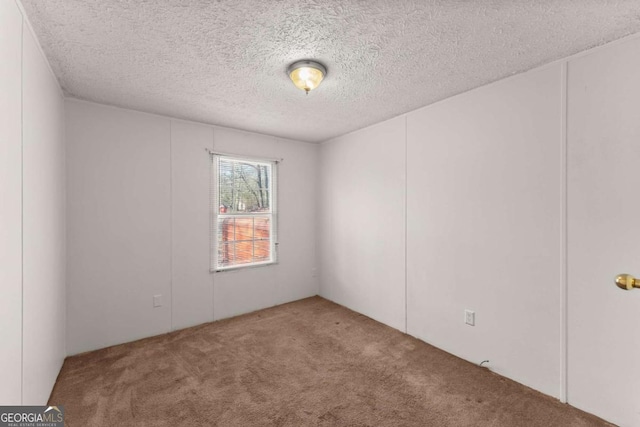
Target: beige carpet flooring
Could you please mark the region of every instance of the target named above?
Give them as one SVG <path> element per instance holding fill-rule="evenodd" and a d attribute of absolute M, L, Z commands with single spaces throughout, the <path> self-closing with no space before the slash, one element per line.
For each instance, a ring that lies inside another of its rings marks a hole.
<path fill-rule="evenodd" d="M 64 405 L 67 426 L 407 426 L 563 426 L 598 426 L 609 425 L 601 420 L 431 346 L 322 298 L 314 297 L 230 319 L 202 325 L 151 338 L 67 358 L 48 403 Z"/>

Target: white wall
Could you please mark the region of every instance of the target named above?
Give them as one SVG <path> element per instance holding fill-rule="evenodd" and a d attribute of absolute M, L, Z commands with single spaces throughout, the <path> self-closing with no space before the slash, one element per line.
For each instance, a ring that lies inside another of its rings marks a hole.
<path fill-rule="evenodd" d="M 62 93 L 37 42 L 17 4 L 11 1 L 3 1 L 0 6 L 0 60 L 3 64 L 0 79 L 3 94 L 0 105 L 2 111 L 0 167 L 2 196 L 0 224 L 0 250 L 2 293 L 2 338 L 0 342 L 0 353 L 4 372 L 0 384 L 0 404 L 42 405 L 46 403 L 65 356 L 65 201 L 63 111 Z"/>
<path fill-rule="evenodd" d="M 23 404 L 42 404 L 47 400 L 65 356 L 65 291 L 66 287 L 65 250 L 65 171 L 64 106 L 59 86 L 37 44 L 30 32 L 24 32 L 23 43 L 23 388 Z"/>
<path fill-rule="evenodd" d="M 312 271 L 316 266 L 316 234 L 317 146 L 244 132 L 209 126 L 69 99 L 66 104 L 67 115 L 68 165 L 68 353 L 74 354 L 231 316 L 318 294 L 319 284 Z M 279 262 L 275 265 L 213 274 L 209 273 L 210 163 L 206 148 L 223 152 L 284 159 L 279 166 Z M 153 295 L 163 295 L 164 306 L 153 309 Z"/>
<path fill-rule="evenodd" d="M 213 275 L 209 272 L 210 260 L 210 201 L 208 196 L 210 189 L 210 160 L 205 150 L 213 150 L 213 127 L 178 121 L 171 121 L 171 131 L 172 227 L 172 292 L 173 330 L 215 320 L 213 314 Z"/>
<path fill-rule="evenodd" d="M 478 363 L 488 359 L 492 370 L 556 397 L 560 396 L 561 329 L 562 229 L 563 142 L 562 137 L 562 66 L 557 64 L 466 93 L 407 115 L 407 217 L 408 333 L 460 357 Z M 473 328 L 463 323 L 465 309 L 475 310 L 476 324 Z"/>
<path fill-rule="evenodd" d="M 13 1 L 0 1 L 0 8 L 0 95 L 0 162 L 0 288 L 2 296 L 0 298 L 0 365 L 3 371 L 0 383 L 0 405 L 21 405 L 22 383 L 21 373 L 22 353 L 22 194 L 22 148 L 21 59 L 22 17 L 18 8 Z"/>
<path fill-rule="evenodd" d="M 169 121 L 155 116 L 66 101 L 67 136 L 68 228 L 68 311 L 67 326 L 68 350 L 70 354 L 165 332 L 171 327 L 171 293 L 170 260 L 171 247 L 170 220 L 170 146 Z M 153 307 L 153 295 L 163 295 L 165 305 L 158 308 Z"/>
<path fill-rule="evenodd" d="M 405 329 L 405 119 L 402 116 L 322 144 L 321 219 L 321 235 L 322 295 L 341 304 L 400 330 Z"/>

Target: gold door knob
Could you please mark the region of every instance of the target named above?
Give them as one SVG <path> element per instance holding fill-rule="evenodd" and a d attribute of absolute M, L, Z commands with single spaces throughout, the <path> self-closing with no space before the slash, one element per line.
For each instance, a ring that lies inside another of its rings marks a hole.
<path fill-rule="evenodd" d="M 625 290 L 630 290 L 634 288 L 640 288 L 640 281 L 633 276 L 628 274 L 621 274 L 616 277 L 615 282 L 618 287 Z"/>

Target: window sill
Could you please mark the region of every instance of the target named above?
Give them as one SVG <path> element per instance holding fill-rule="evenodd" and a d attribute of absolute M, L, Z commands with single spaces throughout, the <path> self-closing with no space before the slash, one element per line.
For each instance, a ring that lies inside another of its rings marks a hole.
<path fill-rule="evenodd" d="M 210 273 L 218 273 L 233 272 L 237 272 L 242 270 L 260 268 L 276 265 L 279 263 L 276 261 L 268 261 L 270 262 L 259 263 L 247 265 L 241 265 L 235 266 L 216 269 L 210 269 Z"/>

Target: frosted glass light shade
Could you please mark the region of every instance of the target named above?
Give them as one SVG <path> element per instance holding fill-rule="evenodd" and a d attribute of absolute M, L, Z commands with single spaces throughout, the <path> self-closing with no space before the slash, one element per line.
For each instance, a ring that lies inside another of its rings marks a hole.
<path fill-rule="evenodd" d="M 299 61 L 292 64 L 288 67 L 288 74 L 295 86 L 307 93 L 319 86 L 326 74 L 326 68 L 321 64 L 315 61 L 303 60 L 304 61 Z"/>

